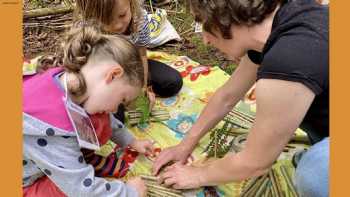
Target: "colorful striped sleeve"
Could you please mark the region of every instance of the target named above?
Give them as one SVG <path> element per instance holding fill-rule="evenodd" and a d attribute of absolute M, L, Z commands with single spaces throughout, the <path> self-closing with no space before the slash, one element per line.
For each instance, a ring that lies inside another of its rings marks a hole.
<path fill-rule="evenodd" d="M 146 11 L 144 9 L 143 11 L 143 15 L 139 21 L 137 21 L 138 31 L 132 34 L 132 36 L 131 40 L 136 46 L 143 47 L 147 47 L 149 44 L 151 40 L 149 25 L 148 16 Z"/>

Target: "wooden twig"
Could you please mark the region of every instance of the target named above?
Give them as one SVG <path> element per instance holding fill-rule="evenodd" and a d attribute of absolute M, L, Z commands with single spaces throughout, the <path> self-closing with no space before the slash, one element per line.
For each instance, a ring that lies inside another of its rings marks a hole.
<path fill-rule="evenodd" d="M 49 15 L 62 14 L 66 13 L 71 12 L 73 11 L 74 7 L 60 6 L 58 7 L 49 8 L 33 9 L 35 10 L 24 11 L 23 14 L 24 19 L 32 18 L 37 17 L 45 16 Z"/>
<path fill-rule="evenodd" d="M 176 11 L 172 10 L 164 9 L 167 13 L 173 13 L 178 14 L 182 14 L 185 12 L 181 11 Z"/>
<path fill-rule="evenodd" d="M 184 35 L 192 31 L 193 30 L 192 26 L 191 28 L 185 31 L 180 33 L 180 36 Z"/>

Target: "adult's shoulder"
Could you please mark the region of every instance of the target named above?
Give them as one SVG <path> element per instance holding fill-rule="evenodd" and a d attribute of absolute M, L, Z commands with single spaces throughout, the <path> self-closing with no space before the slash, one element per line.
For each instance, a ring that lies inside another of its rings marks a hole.
<path fill-rule="evenodd" d="M 317 95 L 321 93 L 324 90 L 328 89 L 329 73 L 329 46 L 328 41 L 324 40 L 318 36 L 305 29 L 305 27 L 300 27 L 299 33 L 286 33 L 282 35 L 271 45 L 269 49 L 265 51 L 261 65 L 258 70 L 258 79 L 263 78 L 272 78 L 298 82 L 302 83 L 312 90 Z"/>

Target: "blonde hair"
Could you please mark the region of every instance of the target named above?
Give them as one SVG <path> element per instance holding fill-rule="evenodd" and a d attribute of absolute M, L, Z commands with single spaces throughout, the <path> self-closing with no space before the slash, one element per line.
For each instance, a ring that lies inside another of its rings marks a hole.
<path fill-rule="evenodd" d="M 116 0 L 76 0 L 75 21 L 85 21 L 94 20 L 98 22 L 103 25 L 110 25 L 113 21 L 113 13 L 112 15 L 113 10 L 116 5 Z M 143 18 L 142 11 L 142 6 L 141 0 L 127 0 L 130 2 L 130 6 L 132 18 L 131 21 L 132 23 L 130 27 L 130 32 L 138 32 L 140 27 L 139 28 L 138 21 Z"/>
<path fill-rule="evenodd" d="M 85 66 L 90 58 L 105 56 L 118 63 L 124 70 L 125 75 L 131 84 L 141 87 L 144 85 L 144 71 L 140 55 L 136 47 L 122 36 L 112 35 L 114 36 L 102 34 L 97 26 L 85 25 L 82 27 L 73 27 L 67 34 L 64 42 L 63 43 L 63 55 L 60 57 L 47 56 L 40 59 L 38 67 L 42 67 L 43 65 L 52 64 L 55 66 L 59 65 L 63 67 L 66 72 L 75 74 L 79 81 L 79 85 L 75 87 L 68 86 L 68 90 L 71 95 L 77 97 L 84 95 L 86 91 L 86 85 L 84 77 L 80 71 L 83 66 Z"/>

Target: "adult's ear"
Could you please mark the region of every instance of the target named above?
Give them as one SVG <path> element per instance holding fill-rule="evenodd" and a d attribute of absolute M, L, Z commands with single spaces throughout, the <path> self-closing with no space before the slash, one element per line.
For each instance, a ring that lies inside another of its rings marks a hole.
<path fill-rule="evenodd" d="M 111 82 L 116 78 L 122 78 L 124 74 L 124 70 L 120 65 L 116 65 L 108 69 L 105 79 L 107 84 Z"/>

